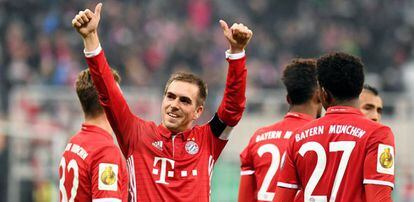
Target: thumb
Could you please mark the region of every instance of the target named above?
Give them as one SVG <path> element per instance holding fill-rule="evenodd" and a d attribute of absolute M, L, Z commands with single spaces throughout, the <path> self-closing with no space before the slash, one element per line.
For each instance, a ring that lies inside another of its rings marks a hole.
<path fill-rule="evenodd" d="M 230 29 L 229 28 L 227 24 L 224 20 L 220 20 L 219 22 L 221 27 L 225 33 L 226 32 Z"/>
<path fill-rule="evenodd" d="M 100 15 L 103 3 L 102 5 L 102 3 L 98 3 L 95 8 L 94 14 L 97 15 L 98 18 L 100 18 Z"/>

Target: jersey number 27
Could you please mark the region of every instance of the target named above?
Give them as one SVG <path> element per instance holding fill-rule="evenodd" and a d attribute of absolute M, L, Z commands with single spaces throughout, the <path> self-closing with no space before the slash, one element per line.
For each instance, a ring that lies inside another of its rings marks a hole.
<path fill-rule="evenodd" d="M 299 150 L 299 153 L 303 158 L 308 151 L 312 151 L 316 153 L 317 157 L 317 162 L 314 170 L 305 188 L 304 195 L 305 201 L 327 201 L 327 196 L 319 195 L 321 196 L 313 196 L 312 194 L 319 181 L 325 170 L 327 161 L 326 153 L 323 146 L 317 142 L 308 142 L 303 144 Z M 336 142 L 329 142 L 329 152 L 336 152 L 341 151 L 343 152 L 337 171 L 332 189 L 331 194 L 329 201 L 335 201 L 337 193 L 346 169 L 351 153 L 355 146 L 355 141 L 340 141 Z"/>

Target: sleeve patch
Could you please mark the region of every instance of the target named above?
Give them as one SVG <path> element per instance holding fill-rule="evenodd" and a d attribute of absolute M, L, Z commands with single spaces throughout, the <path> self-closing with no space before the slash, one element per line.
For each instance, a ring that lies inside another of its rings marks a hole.
<path fill-rule="evenodd" d="M 118 171 L 118 165 L 114 164 L 104 163 L 100 163 L 99 166 L 99 171 L 98 188 L 99 190 L 116 191 L 117 191 Z"/>
<path fill-rule="evenodd" d="M 383 144 L 379 144 L 378 148 L 377 159 L 377 172 L 380 173 L 394 175 L 394 150 L 393 146 Z"/>

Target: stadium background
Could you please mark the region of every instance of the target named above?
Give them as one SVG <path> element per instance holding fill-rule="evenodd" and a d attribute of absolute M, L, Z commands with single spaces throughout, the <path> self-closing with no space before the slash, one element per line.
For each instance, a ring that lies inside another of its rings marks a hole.
<path fill-rule="evenodd" d="M 292 57 L 317 57 L 324 53 L 339 50 L 360 56 L 366 66 L 366 82 L 380 89 L 385 104 L 383 122 L 391 126 L 395 134 L 397 147 L 395 201 L 414 201 L 414 137 L 412 133 L 414 129 L 414 2 L 410 0 L 353 0 L 349 1 L 331 0 L 248 0 L 244 1 L 228 0 L 176 0 L 172 1 L 158 0 L 104 0 L 103 13 L 100 25 L 100 37 L 110 63 L 123 77 L 122 87 L 134 113 L 159 122 L 159 110 L 163 86 L 170 73 L 179 70 L 190 70 L 202 76 L 209 86 L 207 109 L 199 123 L 207 121 L 220 101 L 225 78 L 226 64 L 223 51 L 228 48 L 217 20 L 224 19 L 229 23 L 241 22 L 249 26 L 255 34 L 247 50 L 248 60 L 248 98 L 247 109 L 241 122 L 234 131 L 232 138 L 215 167 L 212 185 L 212 201 L 236 201 L 239 176 L 239 153 L 246 145 L 250 135 L 259 127 L 280 119 L 287 109 L 283 87 L 280 81 L 281 69 Z M 0 0 L 0 201 L 58 201 L 58 161 L 68 138 L 78 130 L 83 119 L 73 86 L 77 73 L 85 67 L 81 39 L 71 27 L 71 20 L 78 11 L 85 8 L 92 8 L 97 2 L 77 0 Z"/>

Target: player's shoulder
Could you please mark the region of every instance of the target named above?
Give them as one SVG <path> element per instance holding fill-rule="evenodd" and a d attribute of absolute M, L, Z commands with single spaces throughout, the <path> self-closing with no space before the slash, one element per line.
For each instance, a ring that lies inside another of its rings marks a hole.
<path fill-rule="evenodd" d="M 367 125 L 369 124 L 370 127 L 369 130 L 370 137 L 376 139 L 380 139 L 384 138 L 389 139 L 394 139 L 394 135 L 390 127 L 387 126 L 380 123 L 369 120 L 368 119 Z"/>
<path fill-rule="evenodd" d="M 358 125 L 359 125 L 365 128 L 369 131 L 373 132 L 386 131 L 391 131 L 391 128 L 381 123 L 373 121 L 365 117 L 361 117 L 359 118 L 361 119 L 357 120 Z"/>
<path fill-rule="evenodd" d="M 93 152 L 97 150 L 101 150 L 104 148 L 116 148 L 117 146 L 115 145 L 114 138 L 108 133 L 101 131 L 95 131 L 91 132 L 83 131 L 79 131 L 78 133 L 71 138 L 71 142 L 77 144 L 85 149 L 90 152 Z"/>
<path fill-rule="evenodd" d="M 325 119 L 325 117 L 322 117 L 318 119 L 315 119 L 307 121 L 301 122 L 301 124 L 296 124 L 296 126 L 294 132 L 296 132 L 308 129 L 316 126 L 324 125 L 328 122 L 327 121 L 323 119 Z"/>

